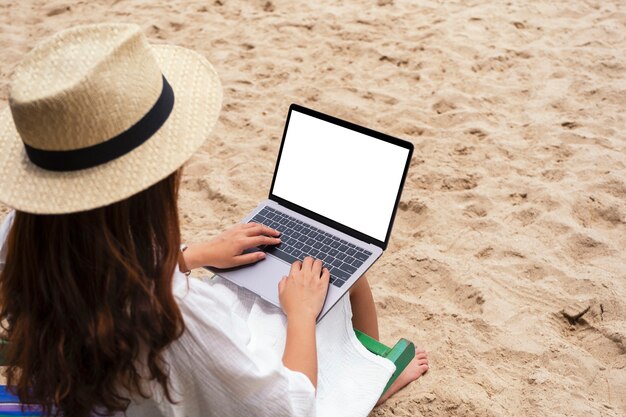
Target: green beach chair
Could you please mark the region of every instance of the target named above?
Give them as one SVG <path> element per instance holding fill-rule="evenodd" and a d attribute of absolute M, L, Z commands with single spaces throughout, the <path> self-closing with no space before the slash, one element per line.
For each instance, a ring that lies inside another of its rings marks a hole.
<path fill-rule="evenodd" d="M 407 366 L 415 356 L 415 347 L 413 343 L 406 339 L 402 338 L 391 348 L 378 341 L 364 333 L 354 328 L 357 337 L 367 350 L 377 355 L 385 358 L 393 362 L 396 367 L 395 371 L 392 375 L 385 388 L 383 394 L 387 391 L 392 384 Z"/>

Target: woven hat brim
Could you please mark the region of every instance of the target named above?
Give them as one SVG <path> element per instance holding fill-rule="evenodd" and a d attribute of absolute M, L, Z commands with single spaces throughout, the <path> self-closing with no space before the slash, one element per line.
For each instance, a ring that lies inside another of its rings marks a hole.
<path fill-rule="evenodd" d="M 20 211 L 38 214 L 60 214 L 89 210 L 123 200 L 151 186 L 172 173 L 182 166 L 204 142 L 216 124 L 222 101 L 222 90 L 217 72 L 206 59 L 194 51 L 172 45 L 152 45 L 153 51 L 161 70 L 174 90 L 175 104 L 171 115 L 162 127 L 146 142 L 129 153 L 110 162 L 92 168 L 69 172 L 55 172 L 42 169 L 31 163 L 26 154 L 23 143 L 14 125 L 10 110 L 6 109 L 0 113 L 0 202 Z"/>

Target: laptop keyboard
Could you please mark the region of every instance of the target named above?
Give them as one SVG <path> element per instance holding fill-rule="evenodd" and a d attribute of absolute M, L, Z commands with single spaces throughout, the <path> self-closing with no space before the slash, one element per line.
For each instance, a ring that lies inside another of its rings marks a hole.
<path fill-rule="evenodd" d="M 297 260 L 301 261 L 307 256 L 322 260 L 324 265 L 331 272 L 330 282 L 340 288 L 348 279 L 369 257 L 372 253 L 337 237 L 270 207 L 265 207 L 250 220 L 251 221 L 265 225 L 281 232 L 281 244 L 267 247 L 265 251 L 291 264 Z"/>

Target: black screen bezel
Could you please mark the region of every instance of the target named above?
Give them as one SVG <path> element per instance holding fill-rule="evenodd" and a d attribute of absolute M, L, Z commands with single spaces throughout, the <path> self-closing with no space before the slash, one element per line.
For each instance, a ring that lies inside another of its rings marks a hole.
<path fill-rule="evenodd" d="M 294 103 L 290 105 L 285 125 L 268 198 L 294 211 L 311 218 L 314 220 L 336 229 L 353 237 L 380 247 L 385 250 L 387 247 L 404 185 L 407 175 L 414 148 L 412 143 L 338 118 L 301 106 Z M 294 110 L 299 112 L 378 139 L 404 148 L 409 151 L 407 157 L 401 181 L 398 190 L 394 206 L 387 230 L 387 232 L 384 242 L 349 227 L 343 225 L 335 221 L 291 202 L 273 194 L 274 186 L 286 136 L 292 111 Z"/>

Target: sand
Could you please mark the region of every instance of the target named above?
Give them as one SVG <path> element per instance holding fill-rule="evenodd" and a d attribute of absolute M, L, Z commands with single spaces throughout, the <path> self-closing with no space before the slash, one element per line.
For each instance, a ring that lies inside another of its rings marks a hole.
<path fill-rule="evenodd" d="M 222 78 L 225 100 L 218 126 L 201 151 L 188 163 L 181 198 L 184 235 L 188 242 L 206 238 L 237 221 L 267 195 L 288 104 L 295 102 L 413 141 L 416 149 L 388 250 L 368 274 L 379 311 L 382 340 L 388 343 L 405 336 L 430 352 L 431 369 L 426 376 L 372 412 L 372 416 L 618 416 L 626 414 L 626 125 L 626 6 L 618 1 L 511 1 L 463 0 L 456 2 L 380 0 L 376 1 L 141 1 L 4 1 L 0 5 L 0 105 L 6 106 L 8 77 L 17 62 L 37 41 L 58 30 L 78 24 L 105 21 L 137 22 L 153 41 L 178 44 L 198 50 L 212 61 Z M 588 307 L 589 311 L 573 324 L 561 312 L 574 315 Z"/>

